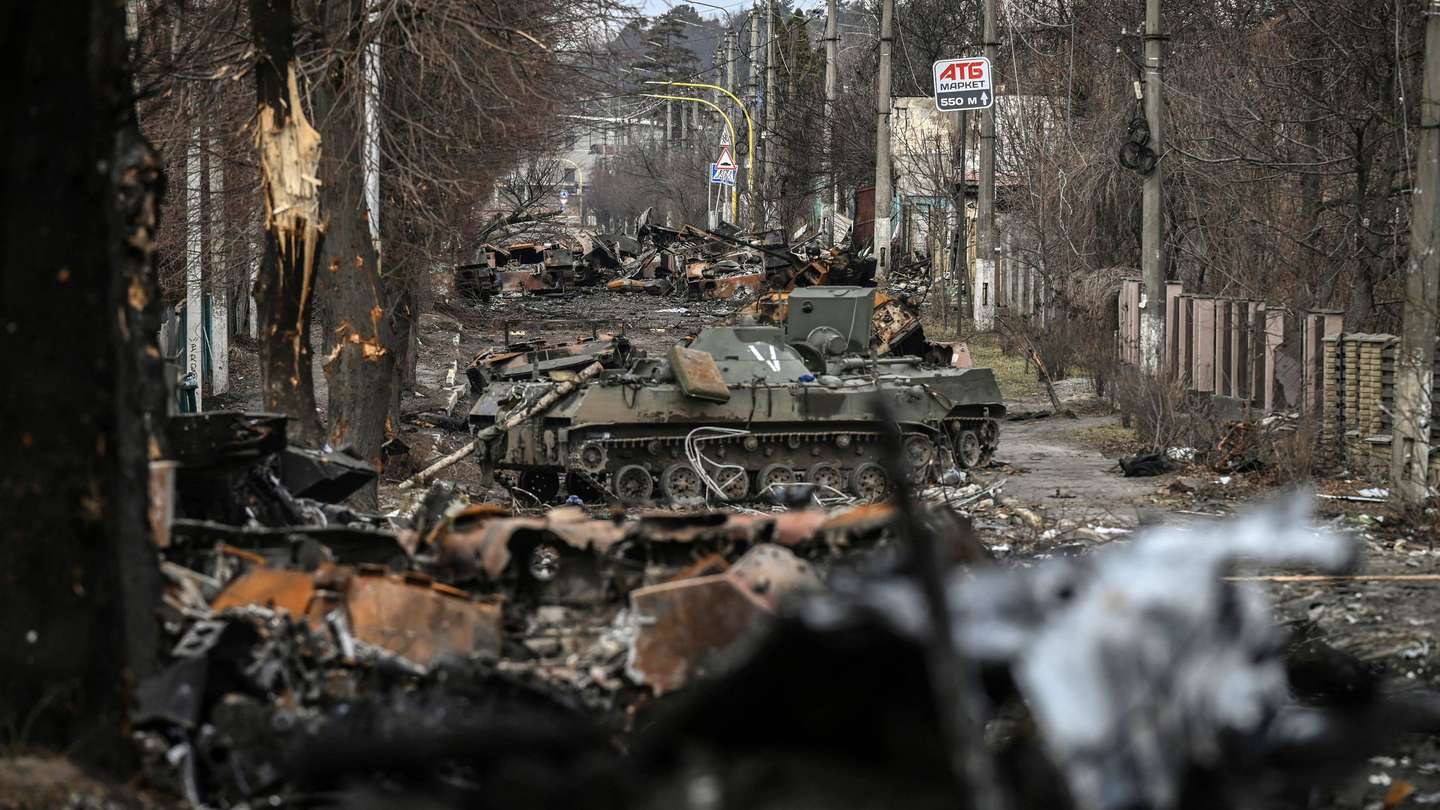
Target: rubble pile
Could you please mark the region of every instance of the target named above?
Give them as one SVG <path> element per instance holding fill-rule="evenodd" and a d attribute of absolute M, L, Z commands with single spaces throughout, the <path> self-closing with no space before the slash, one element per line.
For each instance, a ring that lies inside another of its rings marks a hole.
<path fill-rule="evenodd" d="M 583 246 L 515 241 L 495 248 L 473 276 L 477 296 L 570 293 L 587 273 L 655 294 L 751 298 L 738 325 L 705 328 L 657 358 L 598 326 L 575 340 L 516 338 L 470 356 L 470 442 L 386 493 L 387 513 L 367 512 L 377 472 L 346 453 L 293 447 L 278 415 L 216 412 L 175 417 L 167 429 L 168 459 L 153 464 L 151 517 L 164 579 L 164 666 L 137 686 L 131 720 L 148 781 L 198 807 L 913 807 L 1182 808 L 1295 805 L 1405 731 L 1440 731 L 1440 699 L 1422 689 L 1397 690 L 1313 631 L 1291 641 L 1250 573 L 1267 565 L 1343 574 L 1356 564 L 1352 538 L 1317 528 L 1299 501 L 1223 523 L 1141 529 L 1123 543 L 1104 543 L 1121 528 L 1069 525 L 1004 495 L 1003 467 L 991 464 L 1006 406 L 987 369 L 968 369 L 963 348 L 926 342 L 913 298 L 929 269 L 905 264 L 884 293 L 873 288 L 873 261 L 848 249 L 760 243 L 734 232 L 644 226 L 641 241 L 597 237 Z M 1257 438 L 1237 429 L 1221 441 L 1215 470 L 1240 471 L 1256 456 Z M 437 478 L 463 458 L 482 476 L 473 493 Z"/>
<path fill-rule="evenodd" d="M 169 431 L 174 458 L 155 465 L 156 525 L 166 584 L 162 610 L 169 641 L 165 668 L 138 687 L 134 728 L 151 779 L 199 807 L 300 801 L 291 751 L 364 711 L 449 700 L 451 690 L 478 686 L 617 729 L 632 723 L 634 709 L 705 676 L 769 622 L 786 600 L 820 590 L 826 571 L 847 556 L 894 546 L 897 513 L 893 505 L 736 511 L 590 513 L 578 505 L 522 514 L 491 503 L 473 503 L 454 486 L 437 482 L 401 511 L 378 516 L 339 503 L 375 481 L 375 471 L 342 453 L 319 453 L 287 444 L 284 419 L 266 414 L 212 412 L 174 417 Z M 959 557 L 984 557 L 973 545 Z"/>
<path fill-rule="evenodd" d="M 1357 555 L 1350 537 L 1313 530 L 1302 503 L 1276 507 L 1209 530 L 1159 528 L 1091 553 L 1003 566 L 993 562 L 953 504 L 997 500 L 1000 486 L 954 481 L 922 495 L 936 506 L 904 500 L 826 510 L 594 512 L 575 506 L 526 513 L 468 500 L 449 484 L 432 485 L 404 515 L 344 514 L 312 496 L 339 494 L 345 473 L 314 458 L 310 476 L 283 476 L 283 424 L 262 415 L 208 414 L 176 434 L 192 437 L 184 459 L 169 466 L 176 494 L 166 557 L 167 666 L 139 686 L 133 724 L 151 782 L 184 797 L 191 806 L 371 806 L 399 801 L 426 807 L 539 807 L 952 806 L 995 795 L 1011 807 L 1196 808 L 1273 798 L 1359 763 L 1395 732 L 1440 728 L 1440 702 L 1426 692 L 1392 693 L 1312 636 L 1291 647 L 1255 583 L 1224 579 L 1240 565 L 1299 565 L 1330 573 L 1350 570 Z M 265 527 L 272 500 L 336 523 Z M 386 550 L 342 540 L 332 547 L 321 530 L 338 526 L 388 539 Z M 230 486 L 232 512 L 194 496 Z M 192 439 L 226 436 L 207 457 Z"/>
<path fill-rule="evenodd" d="M 502 242 L 479 245 L 473 262 L 457 266 L 453 272 L 455 290 L 464 298 L 483 302 L 494 296 L 557 295 L 602 285 L 611 290 L 663 296 L 675 295 L 691 300 L 748 300 L 767 293 L 784 293 L 799 287 L 832 284 L 874 285 L 875 261 L 866 251 L 855 251 L 848 243 L 828 248 L 817 245 L 817 237 L 801 231 L 786 241 L 781 233 L 750 234 L 725 223 L 713 230 L 687 225 L 672 228 L 651 222 L 648 211 L 639 218 L 636 237 L 580 231 L 562 241 L 536 242 L 533 235 L 521 235 Z M 924 294 L 918 283 L 899 291 L 908 294 Z"/>

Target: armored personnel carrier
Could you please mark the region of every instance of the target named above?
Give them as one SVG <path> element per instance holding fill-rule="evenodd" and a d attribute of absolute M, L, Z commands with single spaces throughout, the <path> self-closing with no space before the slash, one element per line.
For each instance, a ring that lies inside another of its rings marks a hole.
<path fill-rule="evenodd" d="M 924 485 L 946 466 L 973 467 L 985 464 L 996 447 L 1005 405 L 991 369 L 930 366 L 916 357 L 875 355 L 870 344 L 874 289 L 822 285 L 792 292 L 784 326 L 709 327 L 662 358 L 637 358 L 623 369 L 591 370 L 591 378 L 578 384 L 554 379 L 492 383 L 482 393 L 470 413 L 471 426 L 481 432 L 478 453 L 483 469 L 519 473 L 521 487 L 544 499 L 569 492 L 608 492 L 624 503 L 742 501 L 760 496 L 777 486 L 809 481 L 821 496 L 838 494 L 870 500 L 885 498 L 892 486 L 881 459 L 883 433 L 878 400 L 884 398 L 898 423 L 913 480 Z M 577 389 L 558 400 L 552 393 L 561 384 Z"/>

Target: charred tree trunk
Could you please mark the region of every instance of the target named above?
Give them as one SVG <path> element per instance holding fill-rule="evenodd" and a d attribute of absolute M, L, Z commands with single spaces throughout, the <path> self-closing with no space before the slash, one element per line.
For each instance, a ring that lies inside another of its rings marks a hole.
<path fill-rule="evenodd" d="M 251 21 L 256 49 L 257 111 L 255 139 L 259 154 L 265 212 L 265 248 L 254 289 L 260 330 L 259 347 L 263 394 L 266 408 L 291 417 L 291 433 L 306 442 L 320 444 L 324 436 L 317 413 L 312 372 L 310 322 L 316 283 L 316 263 L 322 249 L 324 227 L 318 185 L 321 142 L 301 107 L 293 39 L 294 19 L 290 0 L 250 0 Z"/>
<path fill-rule="evenodd" d="M 362 0 L 325 0 L 320 7 L 321 28 L 344 38 L 328 50 L 329 67 L 313 88 L 316 118 L 328 148 L 321 161 L 322 207 L 331 213 L 326 235 L 326 262 L 321 285 L 333 324 L 333 347 L 324 365 L 328 381 L 328 438 L 335 448 L 350 447 L 359 457 L 380 467 L 382 445 L 398 426 L 390 423 L 391 405 L 398 391 L 394 285 L 381 273 L 380 258 L 373 240 L 363 180 L 359 134 L 363 131 L 361 109 L 365 85 L 361 37 L 364 14 Z M 374 502 L 375 492 L 371 488 L 368 500 Z"/>
<path fill-rule="evenodd" d="M 158 346 L 158 295 L 153 248 L 162 178 L 156 153 L 138 132 L 129 75 L 123 4 L 94 0 L 49 6 L 22 4 L 7 8 L 0 30 L 0 66 L 12 83 L 12 114 L 0 121 L 5 171 L 0 172 L 0 263 L 0 351 L 6 359 L 8 381 L 0 395 L 8 452 L 0 483 L 0 729 L 25 732 L 24 745 L 59 747 L 91 765 L 119 767 L 129 758 L 123 724 L 128 687 L 153 669 L 157 631 L 153 612 L 159 598 L 159 575 L 146 521 L 147 463 L 165 406 Z"/>

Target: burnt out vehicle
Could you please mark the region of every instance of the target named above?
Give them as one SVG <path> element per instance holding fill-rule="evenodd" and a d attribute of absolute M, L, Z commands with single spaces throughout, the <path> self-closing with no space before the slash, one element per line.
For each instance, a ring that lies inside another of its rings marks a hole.
<path fill-rule="evenodd" d="M 467 299 L 483 301 L 499 293 L 514 293 L 540 295 L 557 294 L 574 287 L 593 285 L 598 277 L 587 262 L 576 252 L 557 243 L 517 243 L 503 246 L 486 244 L 480 248 L 476 262 L 457 266 L 453 273 L 456 290 Z"/>
<path fill-rule="evenodd" d="M 562 493 L 608 493 L 623 503 L 741 501 L 763 496 L 779 485 L 809 482 L 818 495 L 843 495 L 869 500 L 886 497 L 892 485 L 881 461 L 886 428 L 882 421 L 882 399 L 896 419 L 913 480 L 924 485 L 947 466 L 974 467 L 987 463 L 998 442 L 1005 405 L 991 369 L 937 367 L 912 356 L 877 356 L 870 347 L 875 290 L 831 285 L 794 291 L 783 326 L 706 327 L 687 345 L 675 345 L 664 358 L 639 357 L 622 369 L 599 370 L 579 385 L 561 378 L 490 384 L 470 412 L 471 427 L 481 432 L 478 453 L 483 469 L 518 474 L 520 486 L 546 500 Z M 553 393 L 566 384 L 576 389 L 558 398 Z"/>

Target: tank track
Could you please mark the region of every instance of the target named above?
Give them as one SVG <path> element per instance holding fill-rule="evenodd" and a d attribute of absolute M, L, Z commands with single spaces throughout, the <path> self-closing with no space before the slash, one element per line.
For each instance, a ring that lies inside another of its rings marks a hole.
<path fill-rule="evenodd" d="M 765 496 L 775 484 L 817 483 L 820 497 L 841 496 L 871 500 L 885 497 L 891 484 L 881 464 L 883 431 L 818 431 L 771 431 L 721 436 L 704 436 L 697 440 L 705 476 L 698 476 L 686 452 L 687 436 L 589 437 L 572 435 L 566 471 L 587 486 L 631 504 L 665 501 L 681 505 L 708 500 L 742 502 Z M 943 420 L 937 437 L 921 431 L 908 432 L 903 439 L 917 477 L 928 482 L 933 471 L 949 466 L 980 466 L 988 462 L 998 438 L 998 422 L 984 417 L 954 417 Z M 960 458 L 961 447 L 971 448 L 969 464 Z M 706 476 L 725 492 L 720 497 L 705 481 Z"/>

